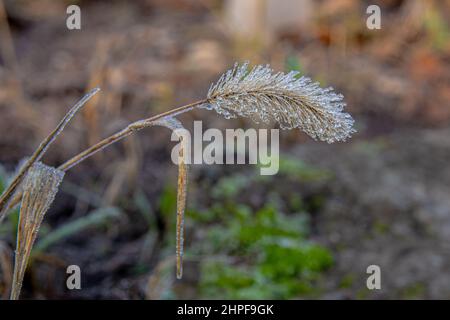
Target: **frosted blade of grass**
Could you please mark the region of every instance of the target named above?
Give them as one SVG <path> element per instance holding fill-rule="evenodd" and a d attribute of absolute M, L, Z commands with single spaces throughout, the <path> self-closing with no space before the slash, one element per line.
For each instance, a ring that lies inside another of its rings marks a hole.
<path fill-rule="evenodd" d="M 300 77 L 298 71 L 292 71 L 286 74 L 280 72 L 276 73 L 268 66 L 259 65 L 249 70 L 248 62 L 241 65 L 235 64 L 233 68 L 229 70 L 214 84 L 210 88 L 207 95 L 208 101 L 207 109 L 213 109 L 226 118 L 231 118 L 237 116 L 248 117 L 255 121 L 267 123 L 271 120 L 276 121 L 282 129 L 289 129 L 298 128 L 302 130 L 313 138 L 330 143 L 338 141 L 344 141 L 354 133 L 352 117 L 343 111 L 345 104 L 342 95 L 334 92 L 333 88 L 321 88 L 318 83 L 304 76 Z"/>
<path fill-rule="evenodd" d="M 34 153 L 22 167 L 18 174 L 15 177 L 6 190 L 5 190 L 0 198 L 0 223 L 1 223 L 8 210 L 9 205 L 12 198 L 18 187 L 24 178 L 28 170 L 32 167 L 34 163 L 40 160 L 50 146 L 74 116 L 85 104 L 92 97 L 101 89 L 95 88 L 88 93 L 83 97 L 73 106 L 56 127 L 41 143 Z"/>
<path fill-rule="evenodd" d="M 177 243 L 177 247 L 176 251 L 177 255 L 177 278 L 180 279 L 182 278 L 183 268 L 183 255 L 184 233 L 184 217 L 186 204 L 187 192 L 187 181 L 188 179 L 186 159 L 185 156 L 186 152 L 185 148 L 180 148 L 178 171 L 177 194 L 177 229 L 176 233 Z M 180 140 L 184 139 L 180 136 Z M 183 140 L 181 145 L 184 145 Z"/>
<path fill-rule="evenodd" d="M 45 214 L 52 203 L 58 190 L 58 188 L 64 176 L 64 172 L 54 168 L 45 165 L 40 162 L 36 162 L 29 170 L 23 182 L 23 193 L 17 235 L 13 281 L 11 293 L 11 299 L 16 300 L 19 296 L 26 268 L 34 242 Z"/>
<path fill-rule="evenodd" d="M 120 216 L 121 212 L 118 208 L 112 207 L 108 207 L 104 208 L 100 208 L 95 210 L 86 216 L 77 219 L 71 222 L 67 223 L 56 229 L 51 232 L 41 239 L 36 245 L 33 252 L 45 251 L 48 247 L 62 240 L 80 232 L 86 229 L 94 227 L 103 225 L 112 219 Z"/>
<path fill-rule="evenodd" d="M 188 143 L 182 139 L 184 139 L 183 135 L 178 134 L 180 141 L 180 146 L 178 158 L 178 171 L 177 194 L 177 208 L 176 231 L 176 258 L 177 278 L 181 280 L 183 271 L 183 258 L 184 236 L 184 218 L 186 205 L 188 176 L 187 155 L 186 144 Z M 177 130 L 184 129 L 181 123 L 175 117 L 167 117 L 154 122 L 153 124 L 167 127 L 177 133 Z"/>

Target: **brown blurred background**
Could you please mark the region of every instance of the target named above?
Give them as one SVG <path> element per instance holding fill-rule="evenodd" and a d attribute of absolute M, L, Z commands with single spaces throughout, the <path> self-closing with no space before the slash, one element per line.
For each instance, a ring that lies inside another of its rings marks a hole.
<path fill-rule="evenodd" d="M 42 227 L 24 283 L 22 298 L 100 299 L 255 298 L 409 299 L 450 298 L 450 40 L 450 1 L 400 0 L 368 1 L 344 0 L 217 0 L 61 1 L 39 0 L 0 0 L 0 191 L 20 163 L 55 126 L 72 104 L 87 90 L 97 85 L 103 88 L 48 151 L 43 162 L 56 166 L 85 148 L 131 122 L 204 97 L 211 82 L 236 61 L 269 64 L 276 70 L 296 70 L 343 93 L 358 132 L 349 142 L 331 145 L 315 142 L 297 130 L 280 132 L 282 154 L 278 176 L 262 177 L 254 166 L 221 166 L 193 165 L 190 172 L 185 249 L 186 256 L 184 280 L 174 280 L 176 167 L 170 160 L 170 132 L 161 128 L 152 128 L 130 137 L 70 170 Z M 0 226 L 0 295 L 7 298 L 17 219 L 16 211 Z M 204 128 L 255 127 L 245 120 L 226 120 L 212 112 L 198 109 L 179 118 L 189 129 L 194 119 L 203 120 Z M 82 271 L 82 290 L 68 290 L 65 285 L 67 265 L 78 264 Z M 366 289 L 366 268 L 373 263 L 382 269 L 382 290 Z M 81 30 L 66 29 L 66 7 L 72 3 L 81 7 Z M 366 8 L 372 3 L 381 7 L 381 30 L 368 30 Z"/>

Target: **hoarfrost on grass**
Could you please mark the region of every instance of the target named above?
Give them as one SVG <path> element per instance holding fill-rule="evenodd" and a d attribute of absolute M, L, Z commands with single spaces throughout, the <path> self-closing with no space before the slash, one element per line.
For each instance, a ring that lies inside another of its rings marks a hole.
<path fill-rule="evenodd" d="M 205 108 L 214 110 L 228 119 L 238 116 L 248 117 L 257 123 L 262 122 L 267 123 L 271 120 L 275 120 L 282 129 L 288 129 L 299 128 L 315 139 L 328 142 L 344 141 L 354 133 L 353 125 L 354 121 L 351 116 L 343 111 L 346 104 L 343 100 L 343 95 L 334 92 L 333 88 L 321 88 L 318 83 L 307 77 L 298 77 L 299 73 L 295 70 L 286 74 L 281 72 L 276 73 L 267 65 L 259 65 L 249 69 L 248 61 L 241 65 L 236 63 L 233 68 L 224 73 L 216 84 L 212 84 L 207 94 L 208 102 Z"/>
<path fill-rule="evenodd" d="M 176 256 L 177 278 L 181 280 L 183 272 L 183 259 L 184 237 L 184 219 L 187 194 L 188 170 L 186 156 L 187 158 L 186 142 L 183 135 L 177 130 L 185 130 L 185 129 L 181 122 L 173 116 L 168 116 L 153 122 L 152 124 L 167 127 L 177 134 L 180 140 L 180 146 L 178 158 L 178 172 L 177 195 L 177 208 L 176 231 Z"/>
<path fill-rule="evenodd" d="M 11 299 L 18 299 L 20 292 L 24 275 L 33 245 L 35 241 L 41 224 L 45 214 L 48 210 L 54 199 L 64 175 L 63 171 L 45 165 L 40 162 L 35 162 L 28 172 L 23 182 L 23 193 L 17 233 L 17 239 L 12 291 L 11 292 Z"/>

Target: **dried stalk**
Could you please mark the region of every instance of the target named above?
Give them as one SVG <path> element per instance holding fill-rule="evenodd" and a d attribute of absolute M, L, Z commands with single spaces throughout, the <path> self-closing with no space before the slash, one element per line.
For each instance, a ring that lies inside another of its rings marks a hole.
<path fill-rule="evenodd" d="M 203 99 L 196 102 L 179 107 L 143 120 L 139 120 L 130 124 L 125 128 L 118 132 L 106 138 L 82 152 L 78 154 L 57 168 L 61 170 L 66 171 L 88 158 L 97 152 L 114 143 L 119 141 L 135 132 L 153 125 L 155 125 L 152 123 L 166 117 L 173 117 L 177 115 L 188 111 L 203 104 L 207 103 L 207 99 Z"/>
<path fill-rule="evenodd" d="M 337 141 L 344 141 L 354 133 L 352 117 L 347 113 L 343 112 L 344 107 L 343 96 L 334 92 L 332 88 L 321 88 L 318 84 L 305 77 L 298 78 L 297 72 L 283 73 L 273 73 L 269 66 L 257 66 L 249 71 L 247 62 L 242 65 L 237 64 L 223 75 L 216 84 L 211 86 L 206 99 L 182 106 L 150 118 L 133 122 L 120 131 L 106 138 L 68 160 L 58 168 L 59 172 L 64 172 L 103 149 L 144 128 L 156 125 L 163 125 L 173 130 L 183 127 L 174 117 L 179 114 L 189 111 L 196 107 L 205 107 L 209 110 L 214 110 L 226 118 L 231 118 L 236 116 L 249 117 L 257 122 L 275 120 L 282 129 L 300 128 L 313 138 L 331 143 Z M 55 130 L 44 140 L 36 151 L 23 167 L 0 199 L 0 219 L 23 198 L 24 203 L 27 198 L 27 190 L 23 190 L 23 197 L 19 191 L 10 202 L 12 196 L 28 171 L 42 156 L 48 147 L 82 105 L 99 90 L 95 89 L 81 100 L 66 116 Z M 186 198 L 187 174 L 185 142 L 180 134 L 181 143 L 179 158 L 179 166 L 177 206 L 177 277 L 181 279 L 182 273 L 183 239 L 183 229 Z"/>
<path fill-rule="evenodd" d="M 177 194 L 177 207 L 176 230 L 176 260 L 177 278 L 181 280 L 183 272 L 183 255 L 184 233 L 184 218 L 186 205 L 188 176 L 187 153 L 187 141 L 184 141 L 184 136 L 178 130 L 186 130 L 176 118 L 170 117 L 168 118 L 164 118 L 153 123 L 156 125 L 164 126 L 175 132 L 178 136 L 180 140 L 180 147 L 178 157 L 178 171 Z"/>
<path fill-rule="evenodd" d="M 64 117 L 55 129 L 44 139 L 36 150 L 23 166 L 8 187 L 3 193 L 0 198 L 0 222 L 2 221 L 9 208 L 14 206 L 9 204 L 12 197 L 28 171 L 32 167 L 35 162 L 39 161 L 56 138 L 64 129 L 73 117 L 84 105 L 84 104 L 100 90 L 99 88 L 95 88 L 85 95 L 82 99 L 78 101 Z"/>
<path fill-rule="evenodd" d="M 58 167 L 59 170 L 66 172 L 73 167 L 105 148 L 140 130 L 154 125 L 154 122 L 166 117 L 173 117 L 177 115 L 191 110 L 196 107 L 200 106 L 207 103 L 207 98 L 196 102 L 185 105 L 154 116 L 147 119 L 136 121 L 130 124 L 125 128 L 106 138 L 73 157 Z M 3 214 L 4 215 L 16 206 L 20 201 L 22 195 L 19 191 L 10 202 Z"/>
<path fill-rule="evenodd" d="M 177 217 L 176 226 L 177 224 L 176 232 L 177 246 L 176 244 L 177 266 L 177 278 L 180 279 L 182 278 L 183 270 L 183 255 L 184 233 L 184 219 L 186 203 L 187 194 L 188 172 L 188 168 L 186 162 L 186 156 L 187 152 L 184 148 L 180 148 L 178 168 L 177 198 Z M 185 145 L 185 143 L 182 136 L 180 136 L 181 146 Z"/>

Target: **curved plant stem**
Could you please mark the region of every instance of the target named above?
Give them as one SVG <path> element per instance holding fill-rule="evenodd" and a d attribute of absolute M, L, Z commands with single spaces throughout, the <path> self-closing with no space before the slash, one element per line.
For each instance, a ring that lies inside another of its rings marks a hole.
<path fill-rule="evenodd" d="M 58 169 L 65 172 L 101 150 L 114 143 L 119 141 L 135 132 L 147 127 L 152 126 L 154 121 L 158 120 L 165 117 L 178 115 L 178 114 L 189 111 L 195 107 L 199 106 L 208 102 L 206 98 L 168 111 L 143 120 L 136 121 L 130 124 L 125 128 L 110 136 L 104 139 L 80 153 L 76 155 L 58 167 Z M 20 201 L 22 196 L 22 192 L 17 192 L 7 206 L 6 210 L 3 210 L 3 216 L 7 212 L 15 207 Z M 22 169 L 23 171 L 21 180 L 26 172 L 27 171 Z M 0 212 L 4 203 L 0 202 Z M 8 199 L 11 199 L 13 192 L 11 192 Z M 8 190 L 2 195 L 2 199 L 7 192 Z M 0 214 L 0 223 L 2 217 Z M 32 163 L 27 167 L 31 167 Z M 11 188 L 12 185 L 7 189 Z"/>
<path fill-rule="evenodd" d="M 197 106 L 201 105 L 207 102 L 207 98 L 190 104 L 185 105 L 154 116 L 143 120 L 139 120 L 134 122 L 130 124 L 125 128 L 114 134 L 104 139 L 82 152 L 73 157 L 57 168 L 60 170 L 66 171 L 93 155 L 97 152 L 110 145 L 121 140 L 126 137 L 130 135 L 134 132 L 153 125 L 152 122 L 168 116 L 173 116 L 190 110 Z"/>
<path fill-rule="evenodd" d="M 28 171 L 36 161 L 39 161 L 56 138 L 64 129 L 65 127 L 81 107 L 101 89 L 95 88 L 88 93 L 76 103 L 64 117 L 53 131 L 44 139 L 36 150 L 20 170 L 8 187 L 3 193 L 0 198 L 0 222 L 2 221 L 8 210 L 12 205 L 9 202 Z M 17 197 L 20 201 L 21 196 Z"/>

